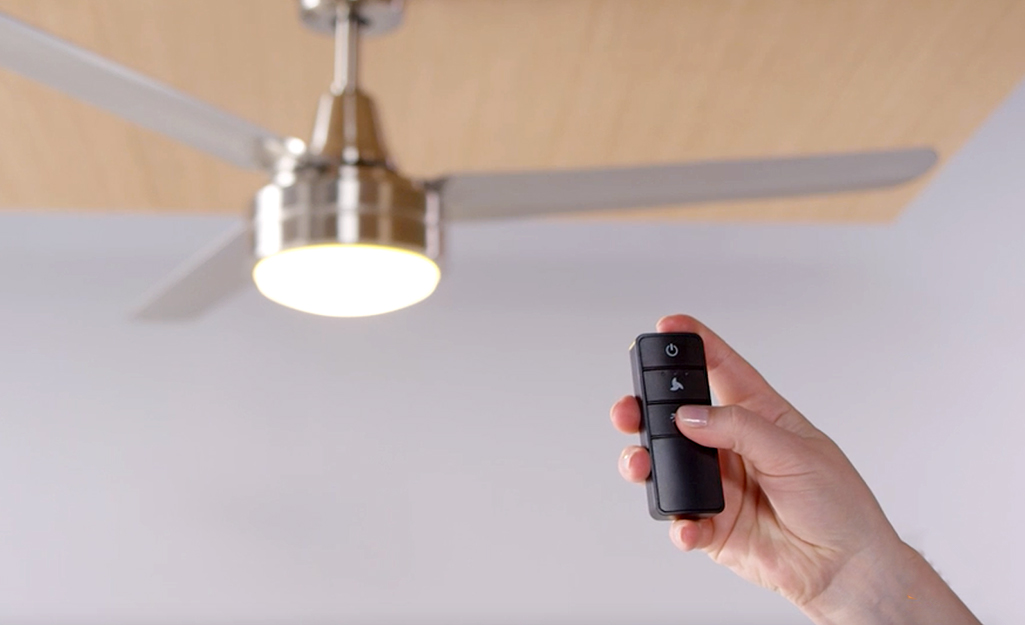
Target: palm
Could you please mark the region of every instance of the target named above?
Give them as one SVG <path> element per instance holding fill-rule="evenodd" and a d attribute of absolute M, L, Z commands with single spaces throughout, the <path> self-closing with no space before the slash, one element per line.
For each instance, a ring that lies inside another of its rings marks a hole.
<path fill-rule="evenodd" d="M 875 521 L 882 515 L 864 514 L 877 505 L 868 488 L 835 444 L 819 431 L 811 431 L 800 441 L 805 453 L 780 460 L 769 474 L 756 469 L 752 462 L 729 450 L 719 450 L 725 505 L 723 513 L 704 522 L 710 525 L 711 536 L 703 548 L 714 561 L 726 566 L 745 579 L 783 594 L 798 603 L 821 592 L 844 562 L 845 556 L 860 549 L 866 537 L 876 535 L 883 530 Z M 847 485 L 845 489 L 836 488 L 837 475 Z"/>
<path fill-rule="evenodd" d="M 782 524 L 770 499 L 759 482 L 757 472 L 739 455 L 730 451 L 720 451 L 724 495 L 726 504 L 723 513 L 707 521 L 713 526 L 711 544 L 704 549 L 714 561 L 729 568 L 746 580 L 775 591 L 792 588 L 797 581 L 803 586 L 812 586 L 825 580 L 808 579 L 812 571 L 821 570 L 821 566 L 807 567 L 809 574 L 796 573 L 799 579 L 794 579 L 797 566 L 809 561 L 808 555 L 796 541 L 806 542 Z M 803 592 L 815 591 L 809 588 Z"/>

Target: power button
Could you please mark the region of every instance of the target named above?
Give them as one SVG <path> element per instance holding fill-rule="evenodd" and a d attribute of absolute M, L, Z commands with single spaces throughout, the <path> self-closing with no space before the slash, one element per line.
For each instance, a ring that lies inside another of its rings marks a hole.
<path fill-rule="evenodd" d="M 640 355 L 640 363 L 643 369 L 670 367 L 705 367 L 705 356 L 701 339 L 696 335 L 692 335 L 676 333 L 671 335 L 650 334 L 639 337 L 638 344 Z"/>

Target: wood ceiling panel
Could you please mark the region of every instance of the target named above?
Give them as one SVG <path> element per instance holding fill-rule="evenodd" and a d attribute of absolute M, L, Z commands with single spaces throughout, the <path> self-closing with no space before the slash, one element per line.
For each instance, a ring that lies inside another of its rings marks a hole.
<path fill-rule="evenodd" d="M 410 0 L 402 29 L 365 45 L 364 83 L 379 102 L 391 151 L 405 172 L 423 176 L 455 171 L 623 165 L 925 145 L 935 146 L 944 159 L 953 154 L 1025 75 L 1025 0 L 630 0 Z M 280 133 L 307 137 L 317 97 L 330 78 L 330 41 L 299 26 L 293 0 L 0 0 L 0 10 L 148 74 Z M 0 69 L 0 207 L 243 213 L 263 176 L 233 168 Z M 755 202 L 632 213 L 641 218 L 886 221 L 895 217 L 925 182 L 889 191 L 824 198 Z"/>

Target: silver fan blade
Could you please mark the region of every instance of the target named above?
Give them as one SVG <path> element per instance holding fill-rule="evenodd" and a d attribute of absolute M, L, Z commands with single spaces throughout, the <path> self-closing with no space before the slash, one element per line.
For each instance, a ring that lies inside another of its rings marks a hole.
<path fill-rule="evenodd" d="M 242 223 L 227 232 L 224 236 L 177 268 L 169 277 L 144 298 L 144 304 L 137 309 L 134 316 L 138 319 L 156 321 L 172 321 L 196 317 L 252 282 L 251 273 L 254 264 L 248 223 Z"/>
<path fill-rule="evenodd" d="M 898 185 L 913 180 L 928 171 L 938 160 L 937 154 L 927 147 L 889 151 L 814 156 L 809 157 L 727 161 L 629 168 L 485 174 L 458 174 L 438 181 L 445 220 L 473 220 L 521 217 L 612 209 L 642 208 L 749 199 L 786 197 L 867 190 Z"/>
<path fill-rule="evenodd" d="M 282 139 L 269 131 L 186 95 L 148 77 L 0 13 L 0 66 L 119 116 L 141 126 L 168 136 L 190 146 L 247 169 L 265 169 L 269 166 L 266 151 L 282 145 Z"/>

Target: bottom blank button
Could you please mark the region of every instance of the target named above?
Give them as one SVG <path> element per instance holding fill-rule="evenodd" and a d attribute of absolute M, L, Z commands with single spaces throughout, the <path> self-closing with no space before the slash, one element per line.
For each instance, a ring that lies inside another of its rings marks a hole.
<path fill-rule="evenodd" d="M 659 508 L 665 515 L 696 516 L 708 516 L 722 511 L 724 504 L 717 450 L 701 446 L 682 436 L 652 439 L 651 444 L 652 476 L 655 482 Z"/>

